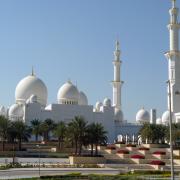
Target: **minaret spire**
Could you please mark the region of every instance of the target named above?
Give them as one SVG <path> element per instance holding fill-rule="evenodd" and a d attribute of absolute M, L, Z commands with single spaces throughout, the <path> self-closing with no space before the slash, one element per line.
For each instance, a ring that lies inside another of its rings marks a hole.
<path fill-rule="evenodd" d="M 176 6 L 176 0 L 171 0 L 172 2 L 172 6 L 170 10 L 169 9 L 170 18 L 170 22 L 167 27 L 168 27 L 169 33 L 169 39 L 170 45 L 169 50 L 165 55 L 168 60 L 168 79 L 170 83 L 171 92 L 171 97 L 172 111 L 175 113 L 180 112 L 180 96 L 175 95 L 175 92 L 180 91 L 180 60 L 179 41 L 179 33 L 180 25 L 178 21 L 178 16 L 179 10 Z M 169 90 L 168 88 L 168 92 L 169 94 Z M 169 107 L 169 102 L 168 105 Z"/>
<path fill-rule="evenodd" d="M 172 8 L 175 8 L 176 6 L 176 0 L 172 0 Z"/>
<path fill-rule="evenodd" d="M 31 75 L 34 76 L 35 76 L 34 69 L 33 65 L 32 67 L 32 71 Z"/>
<path fill-rule="evenodd" d="M 113 105 L 117 110 L 121 110 L 121 89 L 123 82 L 121 81 L 120 74 L 120 67 L 122 62 L 120 60 L 120 54 L 121 54 L 119 42 L 117 39 L 115 44 L 114 59 L 113 63 L 114 67 L 114 78 L 112 82 L 113 88 Z"/>

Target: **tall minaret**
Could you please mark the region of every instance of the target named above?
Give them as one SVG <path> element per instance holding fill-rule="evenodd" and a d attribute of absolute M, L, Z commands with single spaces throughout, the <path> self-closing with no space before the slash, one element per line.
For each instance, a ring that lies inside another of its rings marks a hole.
<path fill-rule="evenodd" d="M 170 49 L 165 55 L 168 60 L 168 66 L 170 85 L 171 90 L 171 94 L 172 112 L 176 113 L 179 112 L 180 112 L 180 95 L 176 95 L 178 91 L 179 93 L 180 91 L 180 60 L 179 41 L 179 33 L 180 25 L 178 22 L 178 14 L 179 10 L 176 6 L 176 0 L 171 0 L 172 2 L 172 7 L 169 11 L 170 17 L 170 22 L 167 27 L 168 27 L 170 38 Z M 169 102 L 168 105 L 169 107 Z"/>
<path fill-rule="evenodd" d="M 121 87 L 123 83 L 120 78 L 120 67 L 122 62 L 120 60 L 120 56 L 121 52 L 119 48 L 119 41 L 116 41 L 116 48 L 114 52 L 114 59 L 113 63 L 114 67 L 114 80 L 112 81 L 113 89 L 113 105 L 117 110 L 121 110 Z"/>

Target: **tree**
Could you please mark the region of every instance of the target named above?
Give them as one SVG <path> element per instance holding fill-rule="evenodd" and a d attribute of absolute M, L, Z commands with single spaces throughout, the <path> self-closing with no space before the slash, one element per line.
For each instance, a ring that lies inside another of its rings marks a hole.
<path fill-rule="evenodd" d="M 68 132 L 70 137 L 75 143 L 75 154 L 77 154 L 77 151 L 80 156 L 82 151 L 82 147 L 84 140 L 85 136 L 87 127 L 87 123 L 84 119 L 83 117 L 79 116 L 75 116 L 75 117 L 68 125 Z M 78 150 L 78 146 L 79 148 L 79 153 Z"/>
<path fill-rule="evenodd" d="M 31 121 L 32 132 L 35 136 L 35 140 L 38 141 L 38 136 L 40 133 L 40 129 L 41 121 L 37 120 L 39 119 L 35 119 Z"/>
<path fill-rule="evenodd" d="M 12 132 L 13 132 L 15 137 L 18 141 L 18 145 L 19 149 L 20 152 L 22 148 L 21 147 L 22 141 L 28 141 L 28 140 L 31 136 L 31 129 L 26 125 L 25 124 L 23 121 L 19 120 L 12 123 Z"/>
<path fill-rule="evenodd" d="M 5 143 L 8 137 L 8 134 L 10 129 L 11 123 L 8 118 L 7 118 L 4 116 L 0 116 L 0 136 L 2 140 L 2 151 L 6 150 L 5 149 Z"/>
<path fill-rule="evenodd" d="M 180 141 L 180 123 L 175 123 L 177 124 L 172 124 L 172 140 L 173 144 L 177 145 L 177 141 Z M 170 137 L 169 128 L 170 130 L 169 125 L 166 130 L 166 139 L 169 141 L 170 138 L 168 137 Z"/>
<path fill-rule="evenodd" d="M 139 132 L 140 133 L 143 140 L 144 142 L 147 138 L 148 141 L 150 141 L 150 143 L 160 143 L 158 142 L 164 143 L 166 135 L 166 128 L 167 130 L 166 126 L 162 125 L 158 125 L 154 124 L 145 123 L 142 127 Z"/>
<path fill-rule="evenodd" d="M 66 133 L 67 130 L 66 125 L 62 120 L 61 122 L 59 122 L 53 132 L 53 133 L 58 139 L 58 149 L 61 149 L 62 147 L 62 146 Z"/>
<path fill-rule="evenodd" d="M 90 123 L 92 124 L 88 125 L 87 130 L 87 132 L 84 144 L 87 145 L 89 144 L 91 148 L 91 156 L 93 156 L 93 152 L 95 141 L 95 136 L 94 138 L 96 131 L 95 133 L 96 129 L 96 124 L 94 123 Z"/>
<path fill-rule="evenodd" d="M 95 150 L 95 154 L 96 156 L 98 155 L 98 151 L 97 146 L 100 145 L 105 145 L 107 143 L 107 139 L 108 139 L 106 135 L 107 133 L 108 132 L 104 130 L 104 128 L 101 123 L 95 123 L 95 127 L 94 132 L 95 130 L 94 135 Z"/>
<path fill-rule="evenodd" d="M 45 121 L 41 123 L 40 128 L 40 134 L 42 134 L 44 138 L 45 141 L 48 141 L 49 139 L 49 133 L 54 129 L 56 125 L 53 120 L 49 119 L 46 119 Z"/>

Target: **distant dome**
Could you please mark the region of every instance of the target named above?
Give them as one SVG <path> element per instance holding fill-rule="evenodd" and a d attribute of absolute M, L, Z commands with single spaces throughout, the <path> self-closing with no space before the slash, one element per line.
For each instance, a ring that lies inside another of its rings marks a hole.
<path fill-rule="evenodd" d="M 87 97 L 84 92 L 80 91 L 79 94 L 79 103 L 78 101 L 79 105 L 88 105 L 88 101 Z"/>
<path fill-rule="evenodd" d="M 58 92 L 57 99 L 59 104 L 78 104 L 79 97 L 79 93 L 77 88 L 76 86 L 72 84 L 73 83 L 69 81 L 67 82 L 62 86 L 60 88 Z"/>
<path fill-rule="evenodd" d="M 13 104 L 9 109 L 9 116 L 10 120 L 22 120 L 24 116 L 24 109 L 22 104 Z"/>
<path fill-rule="evenodd" d="M 105 98 L 103 102 L 103 105 L 109 107 L 111 107 L 111 100 L 109 98 Z"/>
<path fill-rule="evenodd" d="M 0 115 L 2 116 L 6 116 L 6 110 L 4 106 L 0 106 Z"/>
<path fill-rule="evenodd" d="M 36 95 L 37 96 L 37 100 L 41 105 L 45 106 L 47 103 L 47 89 L 43 81 L 38 78 L 34 75 L 30 75 L 26 77 L 19 82 L 16 88 L 15 95 L 16 103 L 22 103 L 24 104 L 32 94 Z"/>
<path fill-rule="evenodd" d="M 162 119 L 161 118 L 157 118 L 156 120 L 156 124 L 162 124 Z"/>
<path fill-rule="evenodd" d="M 122 123 L 123 119 L 123 113 L 120 109 L 116 109 L 115 107 L 115 120 L 117 121 L 121 121 Z"/>
<path fill-rule="evenodd" d="M 139 110 L 136 115 L 136 122 L 141 124 L 150 122 L 150 116 L 148 111 L 147 111 L 143 108 Z"/>
<path fill-rule="evenodd" d="M 170 118 L 170 112 L 169 111 L 165 111 L 162 116 L 162 123 L 165 124 L 165 125 L 169 123 Z M 172 121 L 174 124 L 175 120 L 175 116 L 174 113 L 171 113 L 172 115 Z"/>
<path fill-rule="evenodd" d="M 100 112 L 100 109 L 103 104 L 102 103 L 98 101 L 99 102 L 96 102 L 95 108 L 97 112 Z"/>

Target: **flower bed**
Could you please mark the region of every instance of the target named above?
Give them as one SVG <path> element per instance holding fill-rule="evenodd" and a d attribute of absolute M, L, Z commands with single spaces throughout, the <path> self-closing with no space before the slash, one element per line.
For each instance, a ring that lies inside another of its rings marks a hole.
<path fill-rule="evenodd" d="M 122 142 L 119 141 L 115 143 L 118 144 L 125 144 L 125 142 L 120 141 Z"/>
<path fill-rule="evenodd" d="M 136 147 L 136 145 L 134 144 L 127 144 L 126 147 Z"/>
<path fill-rule="evenodd" d="M 108 145 L 106 148 L 106 149 L 111 150 L 116 150 L 116 149 L 115 145 Z"/>
<path fill-rule="evenodd" d="M 142 147 L 137 150 L 139 150 L 148 151 L 149 149 L 150 148 Z"/>
<path fill-rule="evenodd" d="M 131 158 L 136 159 L 145 159 L 145 156 L 137 154 L 136 155 L 132 155 Z"/>
<path fill-rule="evenodd" d="M 152 165 L 165 165 L 165 162 L 158 160 L 154 160 L 149 163 Z"/>
<path fill-rule="evenodd" d="M 156 151 L 152 153 L 155 155 L 166 155 L 166 152 L 162 151 Z"/>
<path fill-rule="evenodd" d="M 117 153 L 120 154 L 129 154 L 129 151 L 127 150 L 118 150 Z"/>

